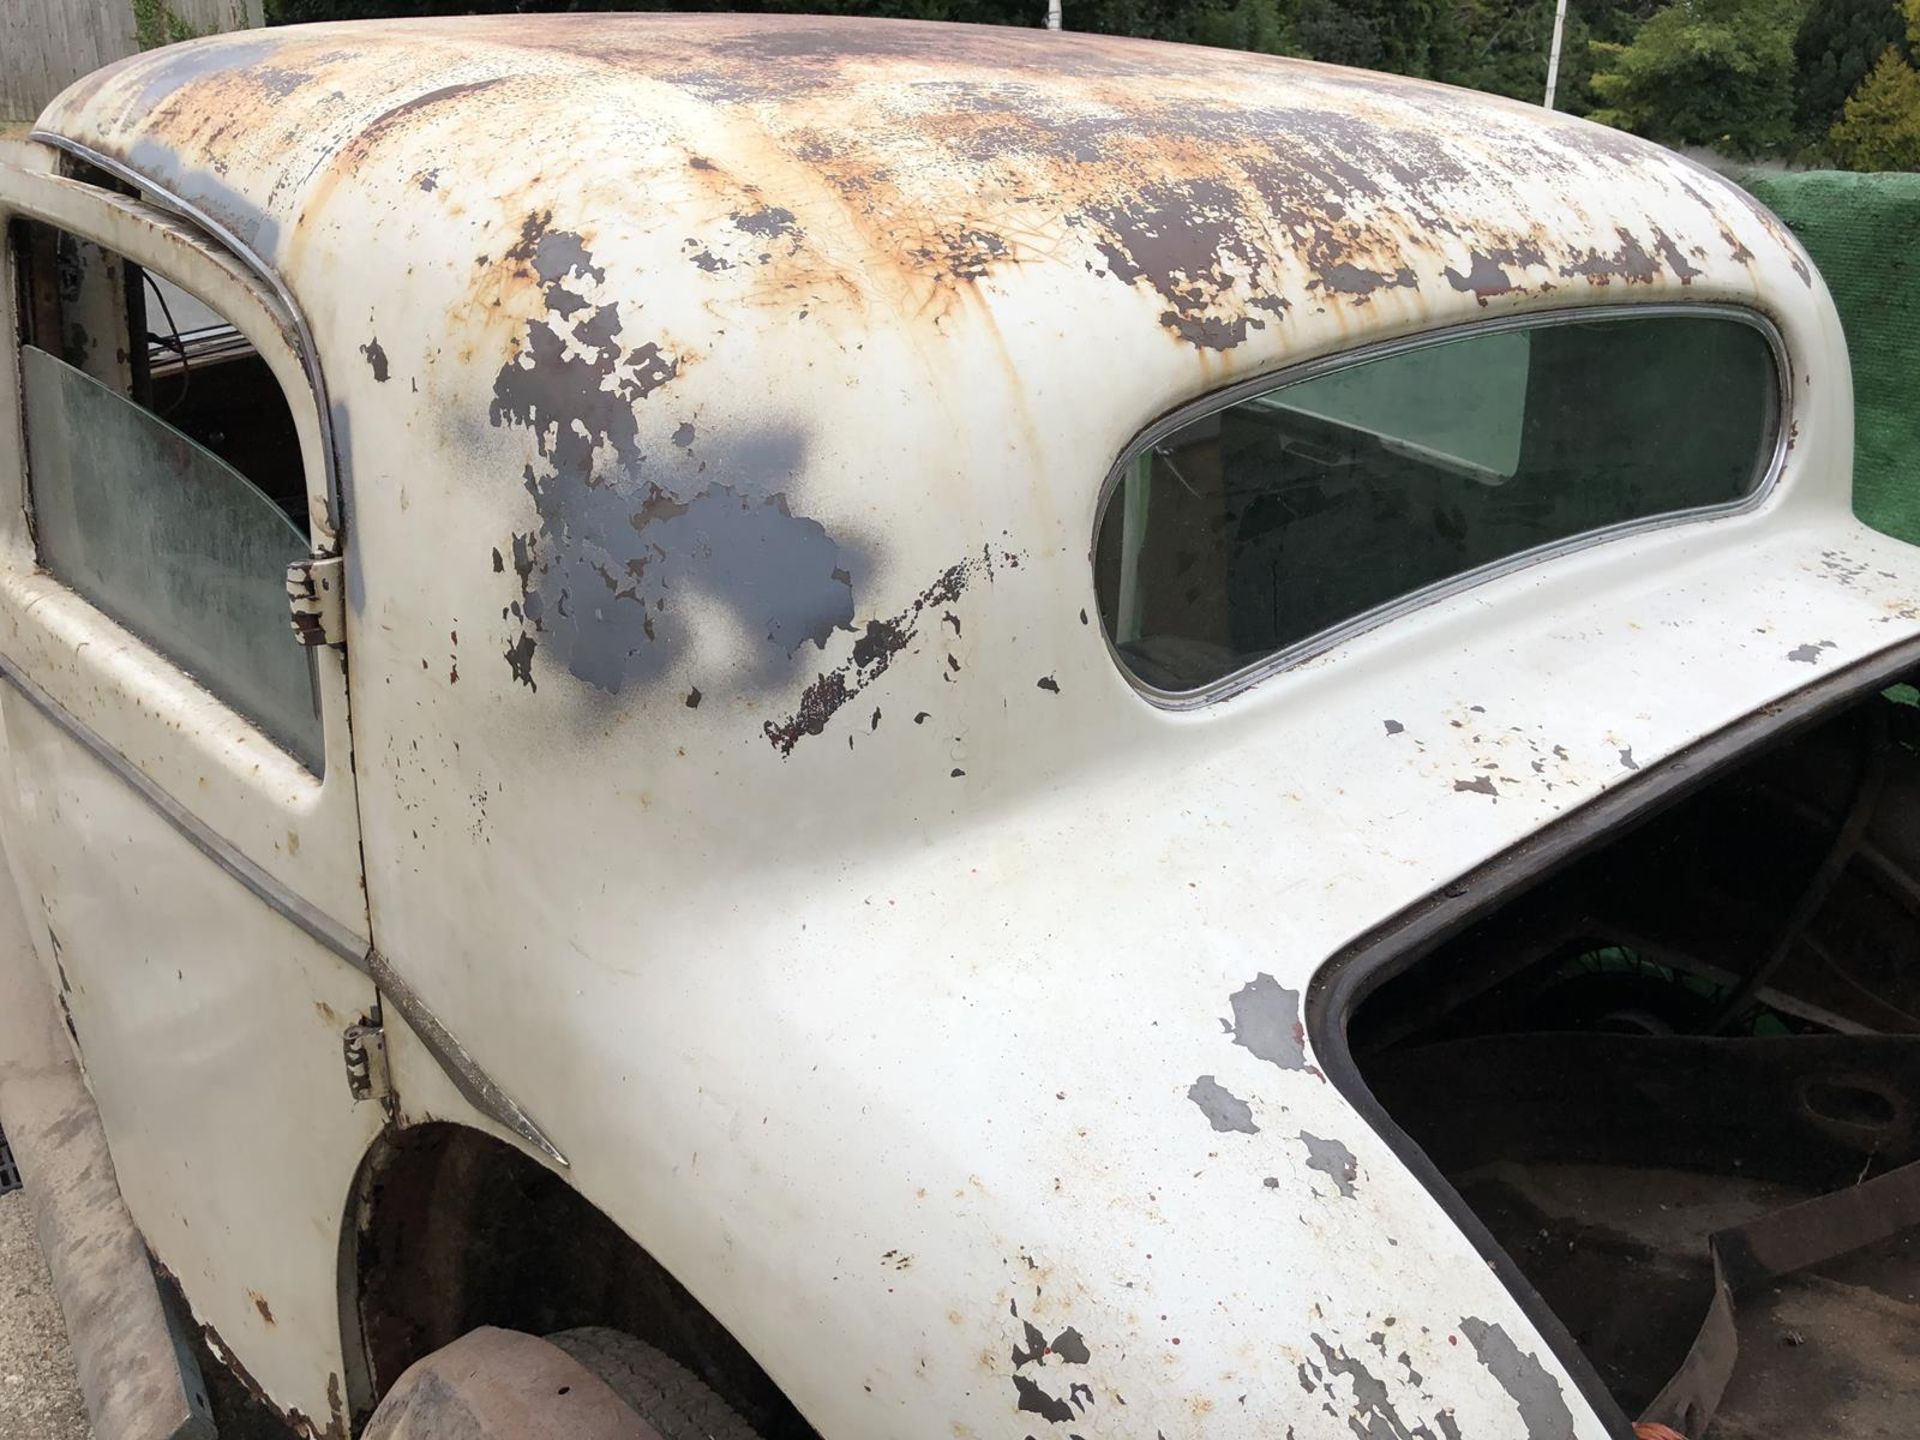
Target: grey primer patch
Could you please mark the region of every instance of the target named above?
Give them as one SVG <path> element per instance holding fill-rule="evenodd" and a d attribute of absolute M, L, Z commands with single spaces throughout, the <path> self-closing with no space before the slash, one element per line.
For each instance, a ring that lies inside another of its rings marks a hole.
<path fill-rule="evenodd" d="M 1358 1440 L 1409 1440 L 1417 1432 L 1408 1428 L 1401 1419 L 1391 1401 L 1385 1382 L 1372 1375 L 1363 1362 L 1347 1355 L 1344 1349 L 1336 1352 L 1320 1334 L 1314 1332 L 1311 1337 L 1320 1351 L 1327 1368 L 1333 1374 L 1346 1376 L 1351 1384 L 1355 1414 L 1348 1421 Z M 1570 1440 L 1570 1436 L 1558 1436 L 1555 1440 Z"/>
<path fill-rule="evenodd" d="M 1813 664 L 1817 664 L 1823 650 L 1835 648 L 1835 642 L 1828 640 L 1815 643 L 1803 644 L 1788 652 L 1787 658 L 1791 661 Z"/>
<path fill-rule="evenodd" d="M 155 57 L 142 81 L 137 105 L 148 110 L 175 91 L 203 78 L 258 66 L 273 78 L 259 82 L 273 94 L 288 94 L 284 79 L 298 74 L 271 62 L 280 56 L 286 42 L 275 39 L 246 39 L 176 51 L 169 47 L 163 58 Z"/>
<path fill-rule="evenodd" d="M 1060 1399 L 1028 1377 L 1017 1372 L 1029 1365 L 1044 1366 L 1051 1355 L 1068 1365 L 1086 1365 L 1090 1359 L 1090 1349 L 1076 1328 L 1067 1327 L 1049 1343 L 1043 1333 L 1029 1321 L 1023 1321 L 1024 1347 L 1016 1345 L 1010 1354 L 1015 1373 L 1011 1377 L 1017 1393 L 1017 1410 L 1038 1414 L 1052 1424 L 1070 1423 L 1095 1400 L 1091 1386 L 1076 1382 L 1070 1384 L 1067 1399 Z"/>
<path fill-rule="evenodd" d="M 1304 1028 L 1300 1016 L 1300 992 L 1283 987 L 1269 974 L 1262 972 L 1230 997 L 1234 1018 L 1230 1028 L 1235 1044 L 1250 1050 L 1256 1057 L 1287 1070 L 1305 1070 Z"/>
<path fill-rule="evenodd" d="M 389 377 L 388 358 L 376 337 L 359 348 L 371 368 L 376 382 L 385 383 Z"/>
<path fill-rule="evenodd" d="M 1075 1328 L 1069 1327 L 1052 1341 L 1051 1350 L 1067 1363 L 1084 1365 L 1090 1362 L 1090 1352 L 1083 1338 Z"/>
<path fill-rule="evenodd" d="M 1038 1414 L 1051 1424 L 1070 1423 L 1076 1418 L 1076 1411 L 1069 1403 L 1050 1394 L 1028 1377 L 1016 1374 L 1012 1378 L 1018 1397 L 1017 1410 Z"/>
<path fill-rule="evenodd" d="M 1334 292 L 1364 298 L 1380 288 L 1396 287 L 1407 288 L 1417 285 L 1417 277 L 1409 267 L 1398 267 L 1391 275 L 1357 266 L 1349 262 L 1342 261 L 1321 267 L 1320 282 L 1325 289 Z"/>
<path fill-rule="evenodd" d="M 1692 280 L 1705 272 L 1690 263 L 1674 241 L 1659 226 L 1652 228 L 1656 250 L 1683 286 L 1689 285 Z"/>
<path fill-rule="evenodd" d="M 1461 1329 L 1474 1347 L 1480 1362 L 1516 1403 L 1526 1427 L 1526 1440 L 1568 1440 L 1574 1433 L 1574 1421 L 1557 1379 L 1548 1372 L 1535 1353 L 1523 1353 L 1499 1324 L 1489 1324 L 1472 1316 L 1461 1320 Z"/>
<path fill-rule="evenodd" d="M 548 215 L 535 214 L 507 254 L 579 306 L 530 321 L 519 352 L 496 377 L 490 419 L 496 427 L 522 427 L 534 435 L 539 458 L 523 475 L 539 521 L 533 531 L 512 536 L 523 643 L 534 637 L 569 673 L 609 693 L 662 678 L 690 640 L 684 599 L 691 595 L 726 607 L 756 643 L 748 684 L 777 684 L 793 654 L 808 641 L 823 649 L 832 631 L 850 626 L 854 615 L 850 558 L 817 521 L 794 514 L 779 486 L 800 468 L 805 446 L 800 433 L 768 429 L 706 450 L 698 467 L 682 446 L 667 446 L 653 464 L 642 450 L 639 405 L 677 376 L 678 362 L 653 342 L 622 342 L 626 324 L 618 303 L 585 300 L 606 278 L 578 234 L 546 229 Z"/>
<path fill-rule="evenodd" d="M 735 227 L 743 232 L 764 240 L 785 239 L 789 241 L 791 253 L 798 253 L 803 235 L 792 212 L 780 207 L 769 207 L 755 212 L 732 214 L 730 218 Z"/>
<path fill-rule="evenodd" d="M 1633 756 L 1632 746 L 1619 750 L 1619 759 L 1623 768 L 1632 771 L 1641 768 Z"/>
<path fill-rule="evenodd" d="M 176 151 L 152 139 L 141 139 L 127 153 L 128 167 L 203 211 L 243 245 L 260 257 L 271 259 L 278 251 L 279 221 L 210 172 L 183 163 Z M 209 53 L 229 56 L 235 47 L 223 46 Z"/>
<path fill-rule="evenodd" d="M 1473 293 L 1478 304 L 1484 308 L 1492 297 L 1518 292 L 1521 288 L 1513 283 L 1502 266 L 1509 265 L 1538 265 L 1544 262 L 1544 254 L 1529 242 L 1514 248 L 1501 248 L 1483 252 L 1477 249 L 1470 251 L 1470 265 L 1465 275 L 1450 266 L 1443 272 L 1455 290 Z"/>
<path fill-rule="evenodd" d="M 1402 723 L 1392 719 L 1388 719 L 1383 722 L 1386 734 L 1390 736 L 1403 733 L 1405 728 Z"/>
<path fill-rule="evenodd" d="M 1335 1184 L 1343 1198 L 1355 1198 L 1354 1181 L 1357 1175 L 1357 1160 L 1349 1149 L 1341 1141 L 1325 1139 L 1303 1131 L 1298 1136 L 1308 1150 L 1307 1168 L 1326 1174 Z"/>
<path fill-rule="evenodd" d="M 1453 786 L 1454 792 L 1466 792 L 1483 794 L 1497 798 L 1497 789 L 1489 776 L 1481 775 L 1469 780 L 1455 780 Z"/>
<path fill-rule="evenodd" d="M 1585 277 L 1593 285 L 1606 285 L 1616 277 L 1627 283 L 1651 283 L 1658 278 L 1658 266 L 1635 236 L 1624 227 L 1616 226 L 1616 234 L 1621 241 L 1621 248 L 1610 256 L 1595 249 L 1573 252 L 1576 258 L 1570 263 L 1560 266 L 1561 278 Z"/>
<path fill-rule="evenodd" d="M 1025 1349 L 1015 1345 L 1010 1359 L 1016 1369 L 1035 1363 L 1044 1365 L 1048 1356 L 1055 1356 L 1067 1364 L 1086 1365 L 1090 1359 L 1090 1351 L 1080 1333 L 1073 1327 L 1066 1328 L 1049 1343 L 1040 1330 L 1029 1321 L 1023 1321 Z"/>
<path fill-rule="evenodd" d="M 1189 1089 L 1186 1095 L 1205 1115 L 1214 1131 L 1259 1134 L 1259 1126 L 1253 1121 L 1250 1105 L 1218 1084 L 1214 1075 L 1201 1075 Z"/>
<path fill-rule="evenodd" d="M 512 677 L 537 691 L 537 684 L 532 677 L 531 662 L 537 646 L 531 636 L 524 633 L 504 652 Z"/>

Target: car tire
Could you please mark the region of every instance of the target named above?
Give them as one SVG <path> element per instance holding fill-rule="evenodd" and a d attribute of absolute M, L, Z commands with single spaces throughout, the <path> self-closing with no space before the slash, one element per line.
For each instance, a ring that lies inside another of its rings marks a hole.
<path fill-rule="evenodd" d="M 759 1440 L 759 1435 L 704 1382 L 660 1351 L 624 1333 L 603 1327 L 585 1327 L 550 1334 L 544 1338 L 592 1372 L 667 1440 Z"/>

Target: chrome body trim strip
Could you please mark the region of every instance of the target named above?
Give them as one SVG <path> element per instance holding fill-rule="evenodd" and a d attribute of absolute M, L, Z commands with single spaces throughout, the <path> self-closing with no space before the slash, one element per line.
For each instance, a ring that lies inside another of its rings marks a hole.
<path fill-rule="evenodd" d="M 175 830 L 256 897 L 334 955 L 368 976 L 384 999 L 400 1013 L 461 1094 L 479 1109 L 563 1168 L 570 1163 L 532 1119 L 484 1071 L 405 980 L 364 938 L 317 909 L 227 842 L 23 672 L 11 658 L 0 653 L 0 678 L 10 684 L 26 701 L 144 799 Z"/>
<path fill-rule="evenodd" d="M 344 961 L 366 973 L 368 940 L 309 903 L 225 840 L 22 671 L 13 659 L 0 653 L 0 676 L 35 708 L 144 799 L 174 829 L 266 905 Z"/>
<path fill-rule="evenodd" d="M 369 971 L 384 1000 L 392 1004 L 467 1101 L 534 1147 L 559 1167 L 570 1168 L 570 1162 L 519 1105 L 498 1086 L 443 1024 L 406 979 L 397 973 L 378 949 L 370 949 L 367 958 Z"/>

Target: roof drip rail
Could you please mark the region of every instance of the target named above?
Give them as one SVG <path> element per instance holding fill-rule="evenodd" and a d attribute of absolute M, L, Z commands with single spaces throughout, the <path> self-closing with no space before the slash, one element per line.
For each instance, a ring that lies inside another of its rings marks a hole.
<path fill-rule="evenodd" d="M 337 546 L 344 542 L 347 519 L 339 479 L 339 460 L 331 406 L 318 354 L 306 316 L 279 275 L 264 258 L 206 212 L 126 164 L 67 137 L 35 127 L 28 138 L 96 168 L 136 188 L 144 197 L 193 225 L 257 277 L 283 307 L 293 327 L 301 365 L 313 391 L 326 469 L 326 500 Z"/>

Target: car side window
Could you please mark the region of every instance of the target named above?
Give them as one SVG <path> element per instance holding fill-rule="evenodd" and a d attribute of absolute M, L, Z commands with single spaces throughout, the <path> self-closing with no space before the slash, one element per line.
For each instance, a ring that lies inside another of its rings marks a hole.
<path fill-rule="evenodd" d="M 305 477 L 292 412 L 268 366 L 239 331 L 191 294 L 88 240 L 34 221 L 16 221 L 11 234 L 22 282 L 20 352 L 30 514 L 38 559 L 45 570 L 174 662 L 318 775 L 324 763 L 318 691 L 311 658 L 289 628 L 287 565 L 310 555 Z"/>
<path fill-rule="evenodd" d="M 1762 495 L 1780 440 L 1783 383 L 1770 333 L 1741 312 L 1706 310 L 1556 316 L 1425 339 L 1307 371 L 1148 438 L 1121 465 L 1100 522 L 1093 563 L 1101 617 L 1119 662 L 1141 685 L 1170 696 L 1201 693 L 1241 673 L 1306 651 L 1417 598 L 1512 562 L 1621 529 L 1735 508 Z"/>

